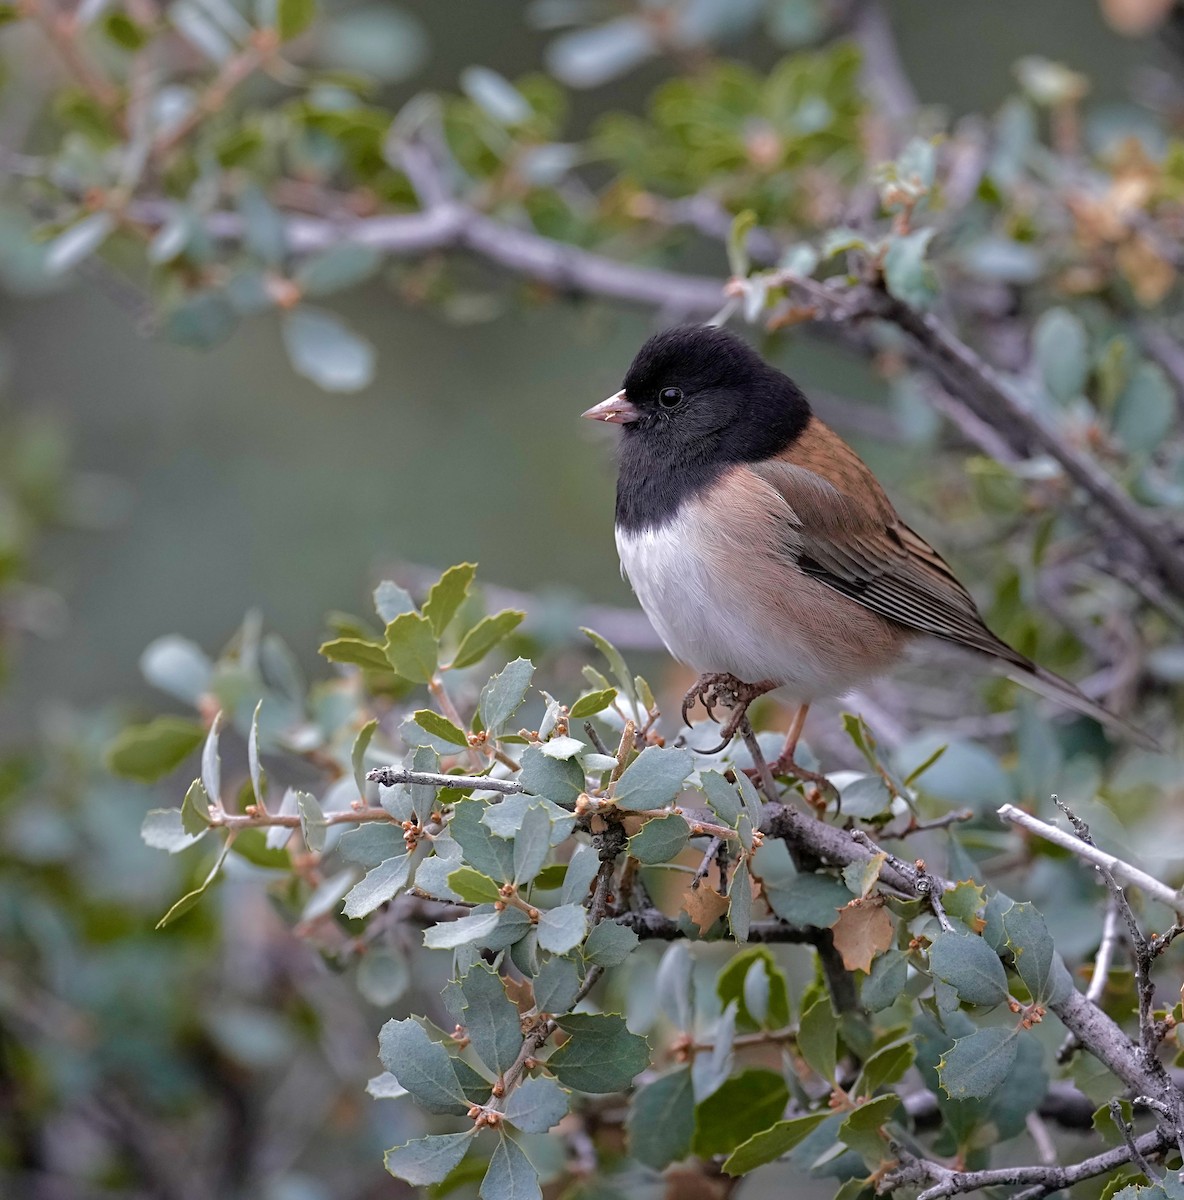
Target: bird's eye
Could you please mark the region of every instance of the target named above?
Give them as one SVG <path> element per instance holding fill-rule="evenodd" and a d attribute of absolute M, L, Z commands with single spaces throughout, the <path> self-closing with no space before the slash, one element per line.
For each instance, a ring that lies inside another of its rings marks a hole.
<path fill-rule="evenodd" d="M 676 407 L 683 399 L 683 393 L 681 389 L 676 387 L 671 387 L 660 390 L 658 397 L 659 403 L 663 408 L 669 409 Z"/>

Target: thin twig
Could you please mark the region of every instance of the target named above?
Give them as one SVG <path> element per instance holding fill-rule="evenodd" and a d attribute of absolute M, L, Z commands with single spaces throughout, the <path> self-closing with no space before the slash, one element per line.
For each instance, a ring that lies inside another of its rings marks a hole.
<path fill-rule="evenodd" d="M 509 795 L 522 793 L 527 789 L 518 781 L 471 775 L 456 775 L 410 770 L 392 765 L 371 770 L 367 775 L 368 780 L 387 786 L 403 784 L 428 785 L 440 788 L 454 788 L 493 791 Z"/>
<path fill-rule="evenodd" d="M 1087 999 L 1094 1003 L 1099 1002 L 1105 990 L 1119 939 L 1119 914 L 1116 900 L 1112 895 L 1108 900 L 1103 922 L 1102 933 L 1089 984 L 1085 994 Z M 1081 1044 L 1076 1035 L 1070 1033 L 1059 1048 L 1056 1057 L 1057 1062 L 1062 1064 L 1068 1061 L 1074 1052 Z"/>
<path fill-rule="evenodd" d="M 1139 1169 L 1150 1183 L 1158 1182 L 1162 1177 L 1159 1173 L 1155 1172 L 1137 1143 L 1133 1125 L 1125 1120 L 1120 1099 L 1114 1098 L 1109 1103 L 1110 1115 L 1129 1151 L 1130 1159 Z"/>

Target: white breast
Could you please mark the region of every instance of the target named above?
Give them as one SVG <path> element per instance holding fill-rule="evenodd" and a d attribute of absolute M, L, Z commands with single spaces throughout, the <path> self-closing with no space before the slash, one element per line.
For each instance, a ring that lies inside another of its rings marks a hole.
<path fill-rule="evenodd" d="M 615 531 L 621 565 L 651 623 L 673 657 L 700 672 L 728 672 L 747 682 L 776 681 L 790 700 L 801 702 L 846 691 L 858 680 L 844 677 L 831 656 L 820 657 L 815 639 L 805 637 L 781 604 L 779 612 L 770 612 L 767 605 L 752 602 L 762 590 L 751 583 L 772 565 L 756 547 L 733 545 L 725 558 L 716 544 L 725 536 L 721 529 L 708 530 L 681 514 L 659 528 L 640 531 Z M 718 565 L 728 560 L 750 578 L 733 577 Z"/>

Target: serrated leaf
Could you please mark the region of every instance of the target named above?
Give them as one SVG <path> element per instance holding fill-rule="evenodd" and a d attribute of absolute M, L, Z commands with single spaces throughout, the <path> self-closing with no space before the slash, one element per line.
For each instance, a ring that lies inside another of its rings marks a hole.
<path fill-rule="evenodd" d="M 462 900 L 477 904 L 498 902 L 501 898 L 500 887 L 494 880 L 470 867 L 463 866 L 447 874 L 448 885 Z"/>
<path fill-rule="evenodd" d="M 539 947 L 554 954 L 563 955 L 581 943 L 587 933 L 587 912 L 580 904 L 567 904 L 541 913 L 537 925 Z"/>
<path fill-rule="evenodd" d="M 1005 1002 L 1008 996 L 1006 974 L 996 953 L 980 938 L 967 933 L 943 932 L 937 936 L 929 950 L 929 966 L 933 975 L 955 988 L 961 1000 L 974 1005 L 992 1006 Z"/>
<path fill-rule="evenodd" d="M 739 793 L 735 785 L 727 781 L 718 771 L 701 771 L 700 776 L 700 784 L 711 809 L 724 825 L 734 829 L 743 811 Z"/>
<path fill-rule="evenodd" d="M 376 866 L 389 859 L 403 854 L 407 850 L 402 830 L 394 824 L 378 821 L 369 821 L 361 824 L 345 833 L 337 844 L 336 851 L 343 859 L 368 869 Z"/>
<path fill-rule="evenodd" d="M 202 742 L 207 733 L 200 723 L 173 716 L 161 716 L 145 724 L 127 727 L 111 741 L 105 752 L 105 766 L 115 774 L 149 784 L 174 771 Z"/>
<path fill-rule="evenodd" d="M 872 1012 L 878 1012 L 888 1007 L 900 997 L 906 984 L 908 965 L 907 958 L 901 951 L 889 950 L 873 962 L 871 971 L 861 988 L 861 1000 L 865 1008 Z"/>
<path fill-rule="evenodd" d="M 632 951 L 638 946 L 640 940 L 634 930 L 625 925 L 607 919 L 601 921 L 593 927 L 586 940 L 583 951 L 584 957 L 590 962 L 603 967 L 616 967 L 621 965 Z"/>
<path fill-rule="evenodd" d="M 833 1011 L 828 997 L 822 996 L 815 1000 L 803 1014 L 799 1023 L 798 1048 L 806 1062 L 823 1078 L 829 1082 L 834 1082 L 836 1065 L 838 1021 Z"/>
<path fill-rule="evenodd" d="M 450 669 L 458 669 L 474 665 L 515 629 L 525 617 L 525 612 L 517 610 L 505 610 L 484 618 L 466 633 L 450 665 Z"/>
<path fill-rule="evenodd" d="M 447 569 L 432 587 L 423 606 L 423 615 L 428 618 L 437 637 L 442 635 L 466 599 L 476 573 L 476 563 L 462 563 Z"/>
<path fill-rule="evenodd" d="M 693 770 L 693 758 L 689 751 L 682 748 L 647 746 L 622 773 L 613 792 L 613 801 L 620 808 L 632 811 L 663 808 L 671 804 L 683 789 L 687 778 Z"/>
<path fill-rule="evenodd" d="M 870 1167 L 874 1168 L 884 1159 L 890 1157 L 887 1142 L 881 1130 L 884 1124 L 900 1106 L 901 1102 L 897 1095 L 886 1095 L 871 1100 L 857 1107 L 844 1121 L 839 1129 L 839 1140 L 862 1156 Z"/>
<path fill-rule="evenodd" d="M 574 720 L 582 719 L 597 714 L 610 706 L 616 698 L 618 693 L 616 688 L 609 687 L 588 693 L 579 698 L 571 707 L 569 714 L 570 718 Z"/>
<path fill-rule="evenodd" d="M 438 666 L 438 645 L 436 636 L 428 619 L 416 612 L 402 613 L 386 626 L 385 652 L 390 665 L 399 676 L 417 683 L 428 683 L 432 678 Z"/>
<path fill-rule="evenodd" d="M 426 1136 L 387 1150 L 384 1157 L 384 1165 L 390 1174 L 416 1187 L 425 1186 L 442 1182 L 464 1158 L 476 1132 L 475 1128 L 459 1133 Z"/>
<path fill-rule="evenodd" d="M 752 891 L 747 860 L 741 859 L 733 873 L 728 889 L 729 905 L 728 914 L 730 927 L 735 940 L 740 943 L 747 943 L 752 917 Z"/>
<path fill-rule="evenodd" d="M 345 916 L 352 918 L 363 917 L 390 900 L 407 885 L 414 863 L 413 855 L 403 853 L 384 861 L 372 869 L 345 895 L 342 910 Z"/>
<path fill-rule="evenodd" d="M 695 1109 L 690 1068 L 683 1067 L 664 1075 L 641 1087 L 633 1096 L 626 1122 L 626 1131 L 631 1157 L 658 1171 L 683 1158 L 689 1153 L 695 1126 Z"/>
<path fill-rule="evenodd" d="M 544 754 L 540 746 L 530 744 L 522 753 L 519 780 L 530 794 L 546 798 L 559 806 L 572 807 L 580 794 L 584 791 L 585 777 L 578 761 L 553 758 Z"/>
<path fill-rule="evenodd" d="M 653 864 L 669 862 L 685 849 L 690 837 L 690 826 L 684 818 L 676 813 L 647 820 L 639 832 L 628 839 L 628 853 L 642 863 Z"/>
<path fill-rule="evenodd" d="M 775 1161 L 794 1148 L 832 1114 L 828 1110 L 780 1122 L 753 1136 L 736 1148 L 723 1164 L 723 1169 L 728 1175 L 737 1176 L 746 1174 L 758 1167 Z"/>
<path fill-rule="evenodd" d="M 422 709 L 416 711 L 413 715 L 414 722 L 426 732 L 452 745 L 467 747 L 468 743 L 466 734 L 445 717 L 431 709 Z"/>
<path fill-rule="evenodd" d="M 645 1038 L 629 1032 L 622 1017 L 612 1014 L 569 1013 L 556 1019 L 559 1025 L 570 1038 L 550 1056 L 547 1066 L 561 1083 L 578 1091 L 597 1094 L 626 1090 L 634 1078 L 649 1065 L 649 1047 Z"/>
<path fill-rule="evenodd" d="M 510 663 L 487 682 L 480 694 L 478 709 L 484 729 L 491 736 L 495 737 L 503 733 L 506 726 L 524 702 L 534 673 L 534 664 L 528 660 L 519 658 Z"/>
<path fill-rule="evenodd" d="M 546 1076 L 524 1079 L 511 1093 L 503 1109 L 506 1119 L 521 1131 L 528 1133 L 546 1133 L 562 1120 L 569 1110 L 570 1096 L 556 1081 Z"/>
<path fill-rule="evenodd" d="M 516 1059 L 523 1041 L 517 1006 L 509 999 L 500 976 L 483 963 L 474 964 L 460 982 L 460 989 L 465 1001 L 463 1022 L 475 1052 L 485 1065 L 498 1076 L 504 1074 Z"/>
<path fill-rule="evenodd" d="M 781 1073 L 761 1068 L 749 1068 L 724 1082 L 719 1089 L 698 1104 L 695 1111 L 694 1152 L 703 1157 L 729 1153 L 754 1135 L 772 1126 L 782 1116 L 789 1099 L 788 1087 Z"/>
<path fill-rule="evenodd" d="M 550 817 L 542 805 L 536 804 L 526 809 L 513 842 L 514 884 L 519 887 L 532 880 L 541 868 L 550 850 L 552 829 Z"/>
<path fill-rule="evenodd" d="M 388 672 L 392 668 L 382 645 L 355 638 L 338 638 L 323 643 L 319 648 L 319 653 L 331 661 L 343 664 L 354 665 L 369 670 Z"/>
<path fill-rule="evenodd" d="M 505 1133 L 501 1133 L 488 1167 L 479 1189 L 480 1200 L 541 1200 L 542 1195 L 537 1172 L 519 1145 Z"/>
<path fill-rule="evenodd" d="M 401 1020 L 387 1020 L 379 1033 L 379 1056 L 383 1065 L 413 1097 L 419 1103 L 431 1113 L 447 1113 L 467 1110 L 469 1104 L 454 1067 L 454 1061 L 444 1046 L 431 1040 L 421 1025 L 411 1017 Z"/>
<path fill-rule="evenodd" d="M 942 903 L 948 916 L 958 921 L 972 933 L 977 934 L 982 932 L 985 926 L 985 920 L 981 915 L 986 903 L 985 890 L 970 880 L 966 880 L 943 892 Z"/>
<path fill-rule="evenodd" d="M 424 932 L 423 942 L 426 947 L 434 949 L 452 949 L 458 946 L 469 944 L 482 944 L 497 930 L 500 915 L 499 912 L 477 913 L 452 921 L 441 922 Z"/>
<path fill-rule="evenodd" d="M 937 1064 L 937 1072 L 940 1085 L 949 1097 L 954 1100 L 983 1099 L 995 1092 L 1007 1077 L 1015 1060 L 1018 1048 L 1019 1027 L 990 1027 L 978 1030 L 968 1036 L 957 1039 Z"/>
<path fill-rule="evenodd" d="M 1002 920 L 1006 943 L 1013 953 L 1016 971 L 1029 990 L 1035 1003 L 1046 1004 L 1061 998 L 1064 993 L 1063 970 L 1057 971 L 1058 960 L 1053 942 L 1042 916 L 1030 902 L 1013 905 L 1003 913 Z"/>

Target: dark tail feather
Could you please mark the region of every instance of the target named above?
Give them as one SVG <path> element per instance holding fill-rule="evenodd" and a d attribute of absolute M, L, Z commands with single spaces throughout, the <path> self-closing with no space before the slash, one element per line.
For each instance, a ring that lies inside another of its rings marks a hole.
<path fill-rule="evenodd" d="M 1009 678 L 1035 692 L 1092 718 L 1144 748 L 1161 752 L 1164 748 L 1153 738 L 1145 732 L 1088 697 L 1071 683 L 1052 672 L 1034 664 L 1004 663 L 1004 672 Z"/>

